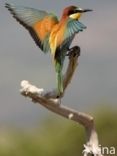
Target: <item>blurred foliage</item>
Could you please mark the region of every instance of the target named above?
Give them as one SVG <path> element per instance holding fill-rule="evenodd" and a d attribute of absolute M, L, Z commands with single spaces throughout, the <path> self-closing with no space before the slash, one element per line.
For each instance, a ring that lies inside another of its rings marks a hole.
<path fill-rule="evenodd" d="M 83 149 L 83 145 L 85 142 L 85 135 L 83 127 L 76 123 L 54 115 L 54 118 L 49 118 L 42 122 L 42 124 L 35 128 L 30 130 L 29 129 L 21 130 L 23 129 L 12 128 L 6 129 L 4 128 L 0 129 L 0 156 L 76 156 L 81 155 Z M 114 146 L 117 147 L 117 111 L 115 110 L 108 109 L 108 110 L 104 107 L 100 109 L 99 108 L 93 116 L 95 117 L 96 127 L 99 135 L 100 143 L 104 146 L 110 147 Z"/>

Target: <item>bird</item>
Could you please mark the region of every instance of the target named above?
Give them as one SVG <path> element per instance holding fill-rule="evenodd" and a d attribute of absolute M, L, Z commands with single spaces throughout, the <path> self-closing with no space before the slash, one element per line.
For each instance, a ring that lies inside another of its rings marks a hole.
<path fill-rule="evenodd" d="M 27 29 L 34 40 L 37 46 L 46 54 L 49 50 L 50 51 L 55 68 L 57 85 L 57 97 L 60 97 L 64 90 L 63 83 L 63 78 L 62 71 L 66 54 L 70 51 L 70 46 L 76 34 L 77 34 L 87 28 L 86 27 L 83 23 L 82 24 L 79 20 L 82 14 L 86 12 L 92 11 L 92 9 L 83 9 L 77 6 L 72 5 L 65 8 L 64 9 L 61 17 L 59 21 L 58 17 L 54 14 L 46 11 L 36 9 L 7 3 L 6 2 L 5 6 L 19 23 Z"/>

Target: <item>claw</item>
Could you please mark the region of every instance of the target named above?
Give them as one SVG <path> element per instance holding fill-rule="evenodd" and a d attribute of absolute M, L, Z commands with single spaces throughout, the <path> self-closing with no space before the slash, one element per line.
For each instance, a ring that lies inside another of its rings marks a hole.
<path fill-rule="evenodd" d="M 71 57 L 73 54 L 73 57 L 78 56 L 80 56 L 80 51 L 81 51 L 79 46 L 75 46 L 70 49 L 68 49 L 68 51 L 66 55 L 67 56 Z"/>

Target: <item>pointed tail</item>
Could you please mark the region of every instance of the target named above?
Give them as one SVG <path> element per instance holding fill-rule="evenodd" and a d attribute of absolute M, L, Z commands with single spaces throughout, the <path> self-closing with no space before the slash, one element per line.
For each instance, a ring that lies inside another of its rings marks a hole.
<path fill-rule="evenodd" d="M 66 50 L 61 50 L 59 48 L 55 50 L 57 51 L 56 52 L 54 58 L 55 67 L 56 73 L 57 84 L 58 96 L 59 96 L 63 93 L 64 89 L 63 82 L 63 77 L 62 73 L 63 65 L 65 58 Z"/>
<path fill-rule="evenodd" d="M 59 97 L 62 92 L 63 94 L 63 82 L 62 69 L 63 65 L 57 60 L 55 60 L 55 64 L 56 74 L 57 88 L 58 94 Z"/>
<path fill-rule="evenodd" d="M 62 93 L 63 93 L 63 79 L 62 72 L 58 72 L 56 73 L 57 77 L 57 84 L 58 96 Z"/>

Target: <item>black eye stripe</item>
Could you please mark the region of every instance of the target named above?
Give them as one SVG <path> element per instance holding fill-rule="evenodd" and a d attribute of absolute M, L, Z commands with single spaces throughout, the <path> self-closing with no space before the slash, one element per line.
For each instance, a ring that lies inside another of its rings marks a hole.
<path fill-rule="evenodd" d="M 78 13 L 78 10 L 70 10 L 68 14 L 69 15 L 76 13 Z"/>

